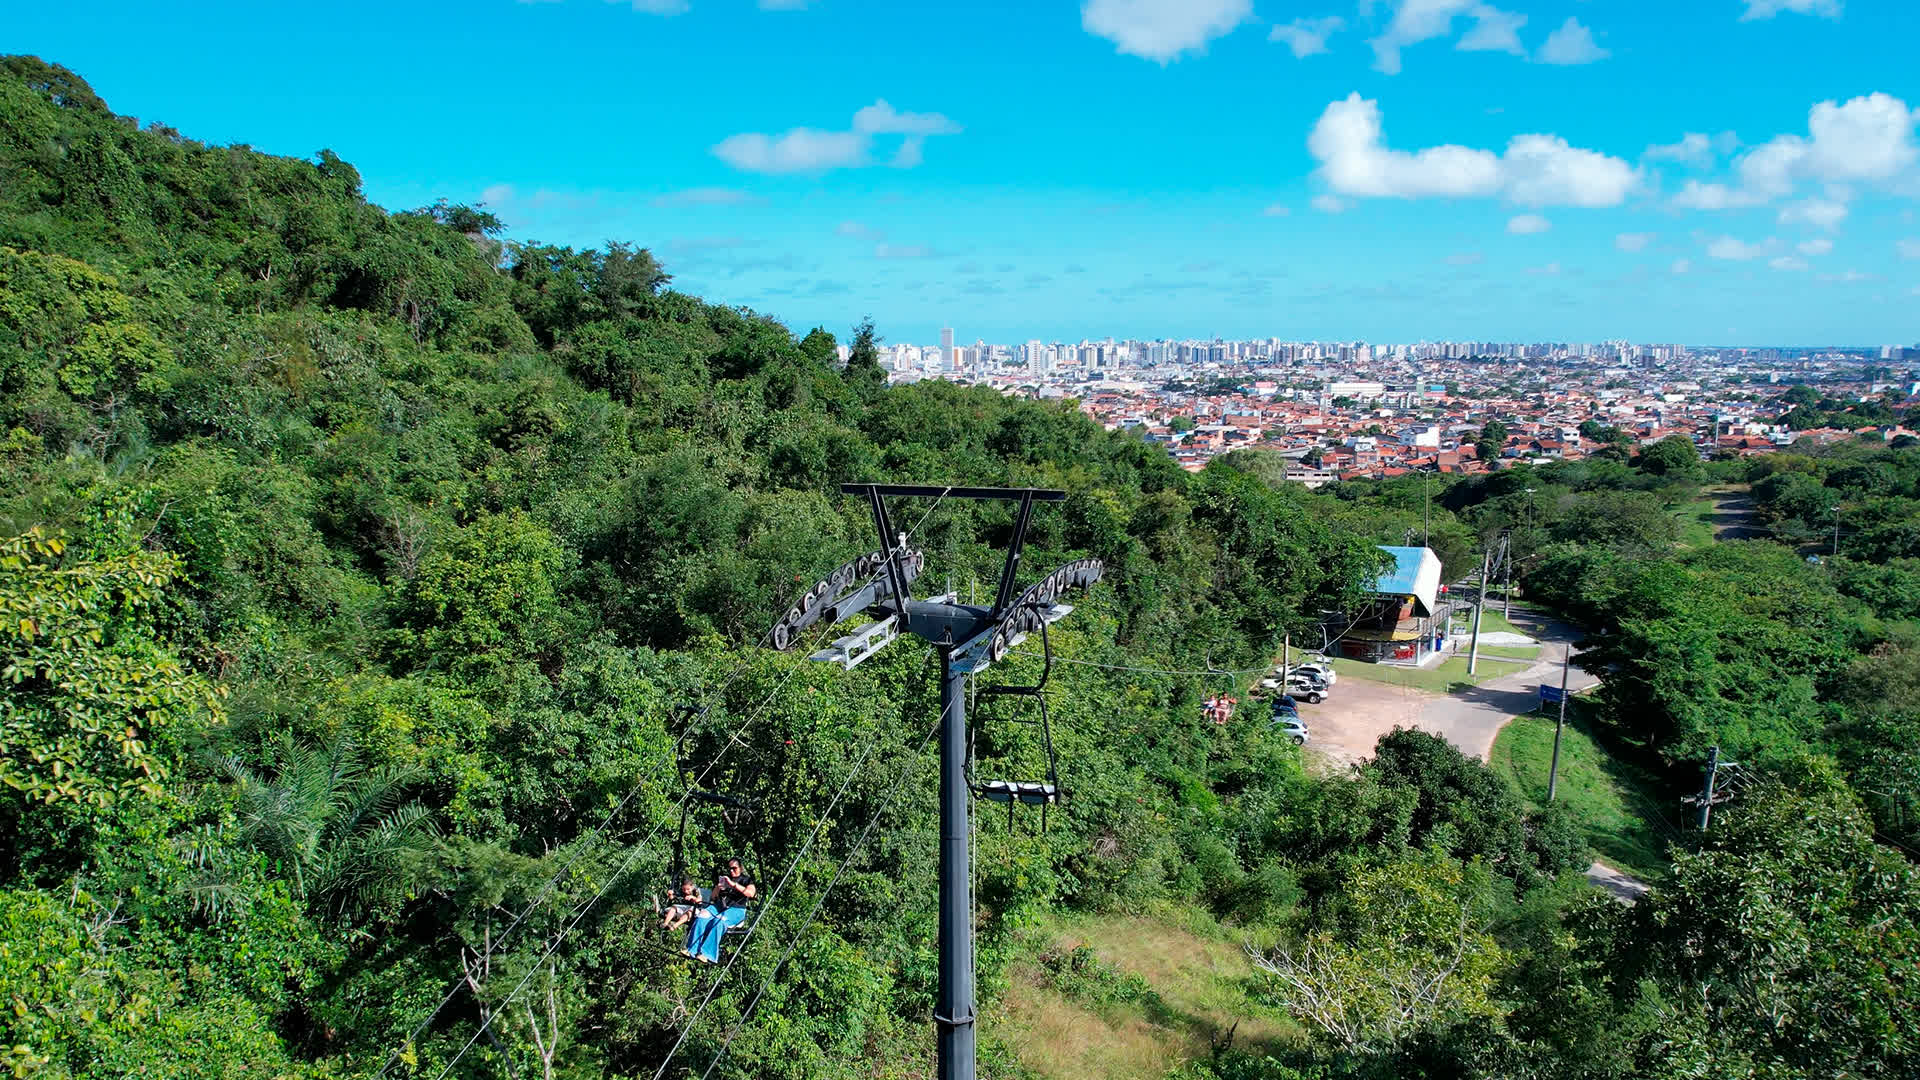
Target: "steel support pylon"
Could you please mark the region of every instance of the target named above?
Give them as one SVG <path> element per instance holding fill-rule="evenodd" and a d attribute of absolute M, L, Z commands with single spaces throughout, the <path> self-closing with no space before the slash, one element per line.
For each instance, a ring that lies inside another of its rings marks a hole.
<path fill-rule="evenodd" d="M 967 751 L 966 672 L 954 669 L 952 647 L 942 648 L 940 823 L 939 945 L 940 949 L 939 990 L 936 1004 L 938 1080 L 974 1080 L 976 1042 L 973 945 L 971 918 L 969 829 L 968 825 L 970 792 L 965 773 Z"/>

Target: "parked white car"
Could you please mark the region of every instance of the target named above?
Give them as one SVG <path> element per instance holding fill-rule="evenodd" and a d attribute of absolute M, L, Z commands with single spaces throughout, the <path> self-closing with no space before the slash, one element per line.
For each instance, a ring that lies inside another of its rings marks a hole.
<path fill-rule="evenodd" d="M 1293 673 L 1304 673 L 1316 677 L 1330 687 L 1337 684 L 1338 678 L 1337 673 L 1330 663 L 1315 661 L 1296 665 L 1291 669 Z"/>
<path fill-rule="evenodd" d="M 1306 725 L 1298 719 L 1297 715 L 1281 715 L 1275 717 L 1274 726 L 1279 732 L 1291 738 L 1296 745 L 1305 745 L 1309 739 L 1309 734 Z"/>
<path fill-rule="evenodd" d="M 1302 698 L 1311 703 L 1318 704 L 1323 700 L 1328 688 L 1317 680 L 1296 673 L 1288 678 L 1286 688 L 1287 693 L 1298 698 Z"/>

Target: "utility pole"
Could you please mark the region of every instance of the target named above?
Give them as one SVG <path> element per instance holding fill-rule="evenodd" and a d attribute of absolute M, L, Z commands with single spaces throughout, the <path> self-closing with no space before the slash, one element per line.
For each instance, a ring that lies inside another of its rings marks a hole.
<path fill-rule="evenodd" d="M 1704 833 L 1708 829 L 1715 792 L 1715 787 L 1719 765 L 1719 749 L 1717 745 L 1710 748 L 1703 794 L 1700 799 L 1700 808 L 1697 827 Z"/>
<path fill-rule="evenodd" d="M 1836 504 L 1831 508 L 1834 516 L 1833 537 L 1830 558 L 1837 558 L 1840 535 L 1840 507 Z"/>
<path fill-rule="evenodd" d="M 1425 496 L 1424 523 L 1424 533 L 1423 546 L 1431 548 L 1431 498 L 1430 489 L 1432 472 L 1431 468 L 1423 472 Z M 1436 464 L 1433 468 L 1437 468 L 1437 455 Z"/>
<path fill-rule="evenodd" d="M 1547 797 L 1549 803 L 1555 800 L 1557 789 L 1557 774 L 1567 707 L 1568 676 L 1570 665 L 1570 645 L 1563 650 L 1563 670 L 1559 708 L 1552 749 Z"/>
<path fill-rule="evenodd" d="M 995 801 L 1046 806 L 1060 799 L 1050 764 L 1048 782 L 990 781 L 970 786 L 967 774 L 969 741 L 966 708 L 969 678 L 1001 660 L 1031 632 L 1039 631 L 1073 610 L 1055 599 L 1072 587 L 1090 587 L 1104 573 L 1100 560 L 1088 559 L 1066 564 L 1016 596 L 1015 584 L 1034 503 L 1064 501 L 1067 493 L 1056 490 L 845 484 L 841 493 L 862 496 L 869 504 L 882 549 L 841 568 L 808 591 L 805 599 L 773 627 L 773 646 L 788 649 L 804 628 L 822 620 L 830 624 L 868 613 L 874 620 L 811 657 L 851 669 L 896 640 L 903 630 L 934 644 L 941 657 L 940 749 L 939 983 L 934 1012 L 939 1080 L 975 1080 L 976 1043 L 969 830 L 969 801 L 976 792 Z M 908 588 L 922 568 L 923 556 L 908 549 L 908 536 L 895 531 L 884 501 L 888 497 L 1012 501 L 1018 505 L 1002 573 L 991 607 L 959 603 L 954 594 L 915 601 Z"/>
<path fill-rule="evenodd" d="M 1490 548 L 1483 556 L 1483 567 L 1479 584 L 1479 591 L 1474 611 L 1470 642 L 1469 666 L 1468 671 L 1469 675 L 1474 674 L 1477 664 L 1478 641 L 1480 633 L 1482 613 L 1486 596 L 1487 580 L 1490 575 L 1492 552 Z"/>

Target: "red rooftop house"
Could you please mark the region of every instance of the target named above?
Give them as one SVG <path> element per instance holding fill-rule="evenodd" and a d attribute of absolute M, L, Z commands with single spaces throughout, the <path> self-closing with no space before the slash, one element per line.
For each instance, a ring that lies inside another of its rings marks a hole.
<path fill-rule="evenodd" d="M 1448 612 L 1440 599 L 1441 562 L 1432 550 L 1425 547 L 1382 546 L 1381 550 L 1393 557 L 1395 564 L 1378 578 L 1371 596 L 1338 641 L 1340 656 L 1368 662 L 1422 666 L 1435 660 L 1445 648 Z M 1338 633 L 1343 627 L 1334 625 L 1330 629 Z"/>

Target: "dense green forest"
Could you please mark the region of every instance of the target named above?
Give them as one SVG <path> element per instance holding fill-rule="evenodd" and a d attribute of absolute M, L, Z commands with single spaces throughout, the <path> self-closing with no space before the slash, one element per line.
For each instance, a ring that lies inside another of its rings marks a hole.
<path fill-rule="evenodd" d="M 931 654 L 906 640 L 850 673 L 788 653 L 762 647 L 767 628 L 813 580 L 875 544 L 865 506 L 836 493 L 853 480 L 1062 487 L 1069 501 L 1035 515 L 1025 566 L 1100 557 L 1107 576 L 1056 630 L 1049 699 L 1068 797 L 1045 831 L 981 818 L 976 871 L 985 1075 L 1026 1076 L 1020 1047 L 995 1033 L 992 1007 L 1047 911 L 1196 912 L 1266 942 L 1249 993 L 1299 1019 L 1299 1036 L 1176 1064 L 1188 1078 L 1908 1076 L 1920 1070 L 1920 885 L 1897 843 L 1920 848 L 1920 495 L 1917 451 L 1845 446 L 1825 456 L 1708 464 L 1675 447 L 1473 478 L 1434 491 L 1433 546 L 1458 567 L 1510 528 L 1530 593 L 1587 627 L 1604 683 L 1596 707 L 1613 748 L 1688 791 L 1708 744 L 1750 763 L 1751 780 L 1638 906 L 1616 905 L 1581 880 L 1590 855 L 1564 809 L 1536 813 L 1497 775 L 1430 735 L 1396 731 L 1353 775 L 1323 775 L 1252 706 L 1216 727 L 1197 706 L 1231 679 L 1170 673 L 1257 668 L 1353 599 L 1424 508 L 1420 478 L 1306 493 L 1255 453 L 1185 474 L 1158 448 L 1055 405 L 938 383 L 888 388 L 866 323 L 841 367 L 834 336 L 682 294 L 648 249 L 511 243 L 486 210 L 446 204 L 393 214 L 365 202 L 354 168 L 327 151 L 305 161 L 210 145 L 113 113 L 76 74 L 27 56 L 0 71 L 0 1062 L 17 1077 L 904 1077 L 929 1075 L 936 905 Z M 687 963 L 656 928 L 689 782 L 751 798 L 753 813 L 689 812 L 682 857 L 697 874 L 739 854 L 767 897 L 725 975 Z M 987 588 L 1012 522 L 1005 506 L 942 500 L 896 508 L 940 588 Z M 1709 478 L 1748 480 L 1781 541 L 1682 547 L 1671 505 Z M 1040 746 L 982 705 L 979 755 L 1031 769 Z M 1831 498 L 1857 512 L 1842 558 L 1815 566 L 1801 557 Z M 1026 648 L 998 676 L 1030 678 L 1040 665 Z"/>

